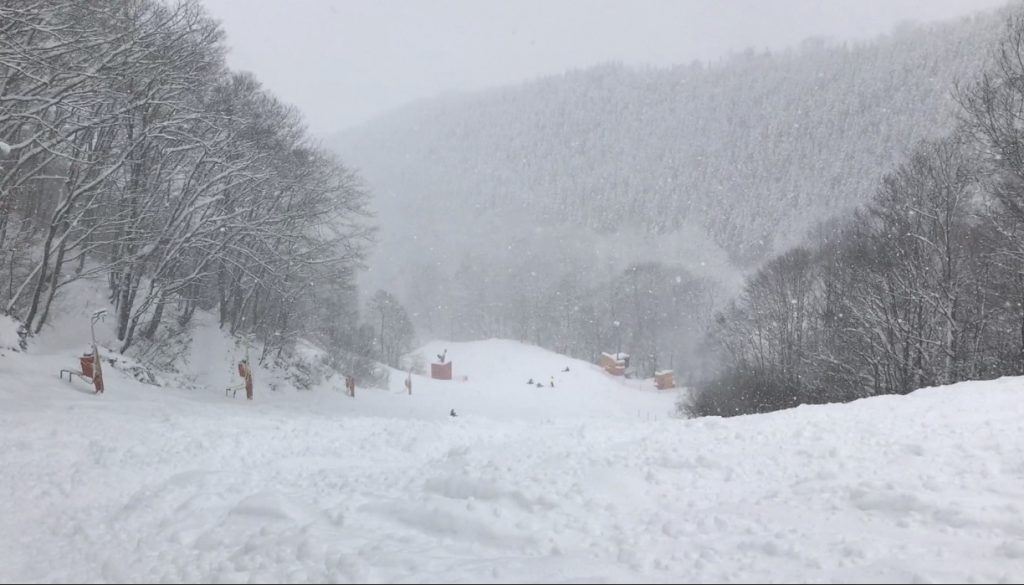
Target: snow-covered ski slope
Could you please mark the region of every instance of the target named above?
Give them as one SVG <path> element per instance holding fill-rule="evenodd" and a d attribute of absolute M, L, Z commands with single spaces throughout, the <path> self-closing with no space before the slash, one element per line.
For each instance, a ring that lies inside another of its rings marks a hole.
<path fill-rule="evenodd" d="M 622 384 L 591 365 L 518 343 L 494 340 L 461 344 L 430 344 L 423 352 L 430 357 L 446 348 L 462 381 L 440 382 L 414 376 L 412 397 L 404 394 L 404 375 L 394 372 L 391 391 L 359 389 L 354 400 L 335 390 L 270 392 L 257 386 L 255 402 L 225 398 L 222 391 L 148 386 L 108 367 L 106 396 L 90 395 L 85 384 L 57 381 L 56 370 L 75 358 L 68 349 L 1 354 L 0 365 L 0 581 L 293 582 L 486 582 L 1021 581 L 1024 577 L 1024 379 L 971 383 L 836 406 L 806 407 L 765 416 L 684 421 L 668 417 L 675 396 Z M 548 383 L 554 375 L 556 388 L 527 386 L 528 377 Z"/>

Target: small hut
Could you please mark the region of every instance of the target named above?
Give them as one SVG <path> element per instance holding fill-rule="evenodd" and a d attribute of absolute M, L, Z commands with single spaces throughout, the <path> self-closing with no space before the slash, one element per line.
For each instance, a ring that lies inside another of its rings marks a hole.
<path fill-rule="evenodd" d="M 629 355 L 622 353 L 611 354 L 602 352 L 600 360 L 600 366 L 613 376 L 624 376 L 626 368 L 628 367 Z"/>
<path fill-rule="evenodd" d="M 664 370 L 660 371 L 656 371 L 654 381 L 658 390 L 666 390 L 675 388 L 674 375 L 672 370 Z"/>
<path fill-rule="evenodd" d="M 448 361 L 445 363 L 431 363 L 431 378 L 439 380 L 452 380 L 452 361 Z"/>

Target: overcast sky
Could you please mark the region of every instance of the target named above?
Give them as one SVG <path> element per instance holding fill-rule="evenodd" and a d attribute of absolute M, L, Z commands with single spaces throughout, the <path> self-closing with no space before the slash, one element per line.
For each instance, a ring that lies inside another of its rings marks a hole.
<path fill-rule="evenodd" d="M 717 58 L 748 47 L 777 48 L 792 46 L 813 35 L 837 39 L 860 39 L 888 32 L 900 22 L 945 19 L 1005 4 L 1004 0 L 396 0 L 203 0 L 212 14 L 223 22 L 231 49 L 229 60 L 233 67 L 254 72 L 276 95 L 302 109 L 314 134 L 327 134 L 363 121 L 405 102 L 451 90 L 465 90 L 500 85 L 608 61 L 661 65 Z"/>

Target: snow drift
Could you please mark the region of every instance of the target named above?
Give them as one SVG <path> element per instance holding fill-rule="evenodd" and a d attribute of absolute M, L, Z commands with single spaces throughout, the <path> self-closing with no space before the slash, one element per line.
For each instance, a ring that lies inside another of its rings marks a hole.
<path fill-rule="evenodd" d="M 1017 378 L 923 390 L 908 396 L 875 398 L 847 405 L 808 407 L 763 416 L 683 421 L 666 416 L 675 396 L 624 384 L 588 364 L 513 342 L 429 345 L 424 355 L 447 348 L 460 381 L 440 382 L 413 375 L 413 395 L 404 394 L 403 375 L 392 375 L 392 390 L 359 390 L 354 400 L 328 388 L 303 393 L 257 389 L 256 401 L 233 400 L 215 392 L 143 384 L 117 370 L 108 372 L 108 393 L 96 398 L 82 385 L 57 381 L 55 370 L 67 356 L 25 352 L 0 356 L 0 581 L 310 582 L 749 581 L 1017 581 L 1024 577 L 1024 402 Z M 526 386 L 529 376 L 546 382 L 555 375 L 555 388 Z"/>

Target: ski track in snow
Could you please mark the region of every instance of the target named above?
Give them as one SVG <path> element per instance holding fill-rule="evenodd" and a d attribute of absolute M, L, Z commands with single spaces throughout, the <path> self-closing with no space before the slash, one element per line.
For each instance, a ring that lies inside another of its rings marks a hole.
<path fill-rule="evenodd" d="M 413 397 L 401 395 L 402 376 L 392 376 L 393 392 L 361 390 L 354 401 L 334 392 L 259 394 L 252 404 L 206 392 L 147 387 L 111 370 L 105 397 L 90 396 L 82 383 L 56 382 L 55 371 L 68 357 L 11 353 L 0 361 L 0 581 L 415 582 L 835 581 L 840 582 L 1019 581 L 1024 578 L 1024 398 L 1021 378 L 966 384 L 838 406 L 806 407 L 770 415 L 722 420 L 637 420 L 634 412 L 617 418 L 572 407 L 581 400 L 565 374 L 562 411 L 509 411 L 501 400 L 488 412 L 487 392 L 524 396 L 524 380 L 495 387 L 482 383 L 487 371 L 515 358 L 516 345 L 507 342 L 502 359 L 479 366 L 461 386 L 415 378 Z M 472 371 L 473 347 L 483 356 L 496 349 L 493 341 L 454 350 L 456 371 Z M 461 391 L 485 396 L 455 419 L 445 415 Z M 620 386 L 601 390 L 616 393 L 625 412 L 644 392 Z M 531 368 L 542 364 L 540 349 L 521 347 Z M 550 354 L 550 367 L 569 363 L 583 371 L 588 365 Z M 645 399 L 671 407 L 671 398 L 650 393 Z M 578 376 L 604 376 L 593 367 Z"/>

